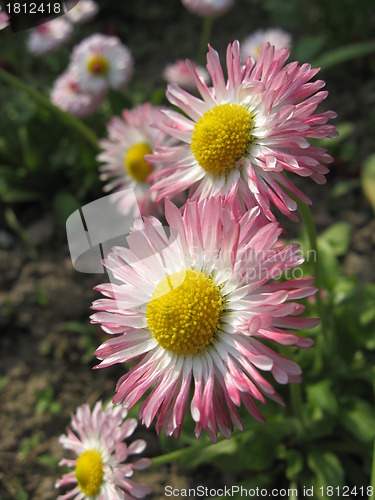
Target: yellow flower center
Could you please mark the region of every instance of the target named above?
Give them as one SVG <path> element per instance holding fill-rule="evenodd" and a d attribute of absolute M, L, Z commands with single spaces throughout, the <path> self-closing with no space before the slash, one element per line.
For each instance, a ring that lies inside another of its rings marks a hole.
<path fill-rule="evenodd" d="M 78 457 L 75 469 L 75 474 L 79 487 L 84 494 L 89 497 L 97 495 L 103 480 L 103 464 L 100 452 L 94 449 L 90 450 L 86 450 Z"/>
<path fill-rule="evenodd" d="M 124 163 L 126 172 L 135 180 L 139 182 L 146 182 L 147 177 L 152 172 L 152 168 L 149 164 L 145 159 L 144 155 L 152 153 L 152 150 L 148 144 L 144 143 L 137 143 L 130 148 L 126 154 Z"/>
<path fill-rule="evenodd" d="M 109 68 L 109 63 L 107 58 L 103 56 L 98 55 L 94 55 L 88 60 L 87 65 L 88 71 L 94 75 L 95 76 L 105 76 L 108 74 Z"/>
<path fill-rule="evenodd" d="M 208 111 L 198 120 L 194 128 L 191 140 L 191 150 L 200 166 L 208 173 L 215 175 L 225 174 L 231 169 L 235 167 L 237 162 L 247 153 L 248 147 L 252 140 L 251 133 L 253 126 L 253 120 L 250 111 L 241 105 L 227 103 L 219 105 Z"/>
<path fill-rule="evenodd" d="M 223 301 L 218 288 L 214 284 L 211 277 L 197 270 L 188 269 L 169 275 L 158 284 L 146 309 L 146 316 L 151 334 L 163 348 L 176 354 L 183 355 L 194 354 L 200 351 L 213 341 L 214 336 L 218 329 L 220 316 L 223 310 Z"/>

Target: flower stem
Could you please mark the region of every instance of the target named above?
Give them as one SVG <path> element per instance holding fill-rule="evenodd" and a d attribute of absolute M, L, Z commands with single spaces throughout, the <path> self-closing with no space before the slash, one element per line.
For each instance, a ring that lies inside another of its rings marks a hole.
<path fill-rule="evenodd" d="M 213 21 L 214 20 L 210 17 L 205 17 L 203 21 L 203 24 L 201 36 L 199 49 L 198 60 L 197 60 L 199 64 L 205 64 L 205 55 L 207 51 L 207 47 L 210 40 L 211 33 Z"/>
<path fill-rule="evenodd" d="M 186 447 L 152 458 L 151 468 L 156 468 L 160 466 L 177 460 L 183 457 L 185 458 L 195 454 L 196 454 L 198 450 L 205 447 L 206 443 L 202 446 L 192 445 L 193 446 Z"/>
<path fill-rule="evenodd" d="M 319 290 L 316 294 L 316 301 L 317 307 L 322 324 L 323 332 L 325 329 L 326 321 L 325 313 L 325 309 L 321 298 L 320 291 L 322 287 L 321 282 L 320 266 L 319 257 L 319 252 L 317 242 L 317 236 L 315 224 L 310 210 L 308 206 L 304 203 L 297 199 L 295 199 L 298 207 L 298 211 L 301 215 L 302 221 L 306 229 L 309 242 L 310 249 L 314 251 L 315 258 L 313 260 L 313 264 L 315 280 L 315 284 Z"/>
<path fill-rule="evenodd" d="M 317 245 L 317 235 L 314 221 L 310 210 L 308 206 L 304 203 L 299 200 L 296 200 L 298 208 L 298 212 L 300 213 L 303 223 L 306 228 L 310 246 L 311 249 L 315 251 L 315 258 L 313 262 L 314 266 L 314 270 L 315 280 L 318 287 L 320 286 L 320 278 L 319 255 Z"/>
<path fill-rule="evenodd" d="M 54 105 L 51 101 L 38 91 L 31 87 L 15 76 L 0 68 L 0 79 L 11 86 L 12 86 L 27 93 L 36 101 L 41 105 L 51 111 L 70 127 L 76 131 L 82 136 L 93 146 L 95 150 L 99 152 L 100 149 L 96 135 L 80 120 Z"/>
<path fill-rule="evenodd" d="M 248 434 L 246 431 L 232 434 L 231 439 L 227 439 L 220 435 L 216 443 L 209 441 L 202 436 L 199 441 L 195 440 L 193 441 L 189 439 L 191 444 L 189 446 L 152 458 L 152 463 L 151 467 L 155 468 L 170 462 L 182 459 L 183 457 L 183 463 L 192 463 L 198 456 L 200 461 L 202 460 L 202 456 L 210 457 L 213 452 L 218 453 L 234 453 L 233 449 L 236 447 L 235 442 L 238 440 L 244 440 Z M 254 431 L 251 430 L 248 432 L 252 433 Z"/>
<path fill-rule="evenodd" d="M 304 427 L 305 421 L 305 417 L 303 405 L 302 401 L 301 386 L 300 384 L 293 384 L 293 383 L 289 385 L 290 389 L 291 404 L 294 415 L 301 423 Z"/>

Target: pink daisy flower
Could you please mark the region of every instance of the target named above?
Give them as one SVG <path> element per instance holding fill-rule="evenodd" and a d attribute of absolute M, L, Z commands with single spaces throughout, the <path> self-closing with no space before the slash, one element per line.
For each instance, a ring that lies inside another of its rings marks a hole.
<path fill-rule="evenodd" d="M 27 43 L 27 47 L 30 53 L 36 56 L 40 56 L 52 52 L 56 50 L 68 40 L 72 32 L 72 26 L 69 22 L 62 18 L 58 18 L 40 25 L 39 25 L 31 30 Z"/>
<path fill-rule="evenodd" d="M 125 215 L 132 212 L 136 214 L 148 215 L 162 212 L 162 204 L 155 205 L 156 194 L 151 192 L 148 180 L 153 167 L 144 157 L 151 153 L 156 146 L 165 146 L 171 143 L 170 137 L 158 129 L 154 128 L 153 124 L 164 119 L 162 108 L 153 106 L 148 103 L 136 106 L 133 110 L 124 110 L 121 117 L 113 117 L 107 126 L 108 138 L 100 141 L 103 152 L 97 156 L 97 160 L 104 163 L 100 168 L 100 180 L 109 181 L 103 188 L 105 192 L 114 191 L 120 191 L 131 188 L 135 194 L 138 206 L 134 207 L 134 195 L 125 195 L 117 200 L 119 212 Z"/>
<path fill-rule="evenodd" d="M 196 88 L 195 81 L 189 68 L 185 60 L 180 59 L 172 63 L 167 65 L 163 73 L 163 76 L 166 81 L 170 83 L 175 83 L 187 90 L 193 90 Z M 195 69 L 199 77 L 207 84 L 210 78 L 208 73 L 205 68 L 198 65 L 194 64 Z"/>
<path fill-rule="evenodd" d="M 75 486 L 69 492 L 57 498 L 61 500 L 76 499 L 108 500 L 142 498 L 152 492 L 149 487 L 129 479 L 133 474 L 133 470 L 142 470 L 148 467 L 151 463 L 150 459 L 143 458 L 135 462 L 125 463 L 129 456 L 142 453 L 146 446 L 145 440 L 135 440 L 128 446 L 123 441 L 133 433 L 137 425 L 136 419 L 126 419 L 127 411 L 121 407 L 109 405 L 103 410 L 101 400 L 95 404 L 92 412 L 87 404 L 80 406 L 72 417 L 71 424 L 73 430 L 67 429 L 67 435 L 60 436 L 59 440 L 64 449 L 70 450 L 76 455 L 77 459 L 64 459 L 58 464 L 75 470 L 63 475 L 62 479 L 56 482 L 56 488 L 61 488 Z"/>
<path fill-rule="evenodd" d="M 81 42 L 73 51 L 71 61 L 71 66 L 76 71 L 82 90 L 89 91 L 94 93 L 103 92 L 109 88 L 118 89 L 122 88 L 129 80 L 132 74 L 133 68 L 133 59 L 129 50 L 117 37 L 100 34 L 94 34 Z"/>
<path fill-rule="evenodd" d="M 241 59 L 246 62 L 247 58 L 251 56 L 254 60 L 258 59 L 261 47 L 264 43 L 268 42 L 278 50 L 284 48 L 290 49 L 291 45 L 292 39 L 290 34 L 280 29 L 271 29 L 267 30 L 258 30 L 244 39 L 241 45 Z"/>
<path fill-rule="evenodd" d="M 2 7 L 0 4 L 0 31 L 8 26 L 9 26 L 9 18 L 6 12 L 2 12 Z"/>
<path fill-rule="evenodd" d="M 243 428 L 236 408 L 243 404 L 251 415 L 263 422 L 263 418 L 254 400 L 265 403 L 265 396 L 282 403 L 281 399 L 272 386 L 257 370 L 270 371 L 278 383 L 300 382 L 301 370 L 297 364 L 281 356 L 262 343 L 262 339 L 309 349 L 313 340 L 288 333 L 283 329 L 306 329 L 316 325 L 319 320 L 297 317 L 305 308 L 295 300 L 313 295 L 317 290 L 311 286 L 313 278 L 304 278 L 273 282 L 284 270 L 293 268 L 302 262 L 298 245 L 276 246 L 281 230 L 276 223 L 259 224 L 259 206 L 239 218 L 218 197 L 199 202 L 187 202 L 183 214 L 167 199 L 165 215 L 171 231 L 168 237 L 159 221 L 152 217 L 136 221 L 128 239 L 129 248 L 116 247 L 103 262 L 120 284 L 104 284 L 95 288 L 106 297 L 95 301 L 92 307 L 97 312 L 91 316 L 91 321 L 100 325 L 112 338 L 100 346 L 95 353 L 101 363 L 96 367 L 103 368 L 117 363 L 136 362 L 118 382 L 114 401 L 130 408 L 145 394 L 149 393 L 140 407 L 140 415 L 147 428 L 156 417 L 156 431 L 178 437 L 181 431 L 193 380 L 195 389 L 189 404 L 197 438 L 204 429 L 215 442 L 218 430 L 228 439 L 234 427 Z"/>
<path fill-rule="evenodd" d="M 291 172 L 304 177 L 310 176 L 316 183 L 324 183 L 328 169 L 323 164 L 332 161 L 326 150 L 309 145 L 308 139 L 337 136 L 334 126 L 326 123 L 337 114 L 333 112 L 314 113 L 319 103 L 325 99 L 328 93 L 320 90 L 325 84 L 322 80 L 309 82 L 318 72 L 306 64 L 300 66 L 295 62 L 284 65 L 290 53 L 286 48 L 276 52 L 268 43 L 262 46 L 256 65 L 249 59 L 246 66 L 241 66 L 239 42 L 228 45 L 227 56 L 228 79 L 225 83 L 218 53 L 209 46 L 207 66 L 214 88 L 208 88 L 189 64 L 202 100 L 195 97 L 173 84 L 168 86 L 167 95 L 170 102 L 182 110 L 187 116 L 174 111 L 165 111 L 168 121 L 160 122 L 157 126 L 166 133 L 179 140 L 180 144 L 172 147 L 156 149 L 148 159 L 164 166 L 153 173 L 155 184 L 152 189 L 158 192 L 158 199 L 190 188 L 192 200 L 221 195 L 238 196 L 242 205 L 250 207 L 257 203 L 272 220 L 270 201 L 284 214 L 295 219 L 296 204 L 284 191 L 284 187 L 307 204 L 312 202 L 285 177 L 284 172 Z"/>
<path fill-rule="evenodd" d="M 51 93 L 51 100 L 55 105 L 73 115 L 79 117 L 83 117 L 94 113 L 98 107 L 102 104 L 106 97 L 106 92 L 102 92 L 97 94 L 82 91 L 79 85 L 77 76 L 75 75 L 74 71 L 70 70 L 63 74 L 54 82 Z"/>
<path fill-rule="evenodd" d="M 99 11 L 99 7 L 97 3 L 92 0 L 80 0 L 73 8 L 68 11 L 66 15 L 72 23 L 80 24 L 85 23 L 89 21 L 94 18 Z"/>
<path fill-rule="evenodd" d="M 223 14 L 229 10 L 234 4 L 236 0 L 182 0 L 183 5 L 191 12 L 200 16 L 207 17 L 215 17 Z"/>

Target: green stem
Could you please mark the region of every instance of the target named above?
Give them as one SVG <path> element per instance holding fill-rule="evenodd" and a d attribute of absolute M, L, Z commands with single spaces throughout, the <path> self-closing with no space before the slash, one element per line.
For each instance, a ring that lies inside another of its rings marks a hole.
<path fill-rule="evenodd" d="M 248 431 L 240 432 L 236 432 L 232 434 L 231 439 L 227 439 L 222 436 L 218 437 L 218 441 L 215 443 L 209 442 L 208 440 L 201 437 L 199 441 L 195 440 L 188 440 L 191 442 L 190 446 L 186 447 L 152 458 L 152 463 L 151 468 L 156 468 L 160 466 L 177 460 L 184 459 L 183 464 L 189 463 L 192 467 L 196 466 L 195 459 L 199 457 L 199 463 L 203 462 L 202 457 L 206 460 L 219 453 L 226 454 L 233 453 L 233 449 L 236 447 L 235 442 L 247 440 L 248 436 L 253 435 L 253 429 L 249 429 Z"/>
<path fill-rule="evenodd" d="M 314 269 L 315 281 L 318 287 L 320 287 L 320 278 L 319 255 L 317 245 L 317 235 L 314 221 L 310 210 L 308 206 L 299 200 L 296 200 L 298 208 L 298 212 L 300 213 L 303 223 L 306 228 L 309 241 L 310 247 L 315 253 L 315 257 L 313 261 Z"/>
<path fill-rule="evenodd" d="M 291 405 L 294 415 L 301 423 L 304 427 L 305 423 L 305 415 L 302 401 L 301 386 L 300 384 L 290 384 L 290 389 Z"/>
<path fill-rule="evenodd" d="M 372 468 L 370 484 L 373 488 L 372 493 L 369 497 L 369 500 L 375 500 L 375 442 L 374 440 L 373 455 L 372 464 Z"/>
<path fill-rule="evenodd" d="M 11 86 L 27 93 L 41 105 L 52 112 L 68 125 L 75 130 L 89 142 L 93 146 L 95 150 L 99 152 L 100 149 L 96 135 L 80 120 L 54 105 L 51 101 L 38 91 L 28 85 L 13 75 L 12 75 L 0 68 L 0 79 Z"/>
<path fill-rule="evenodd" d="M 207 50 L 208 44 L 210 40 L 211 33 L 213 21 L 213 18 L 209 17 L 205 17 L 203 21 L 203 25 L 202 30 L 200 42 L 199 51 L 197 62 L 202 65 L 205 64 L 205 57 Z"/>
<path fill-rule="evenodd" d="M 325 309 L 320 295 L 320 291 L 322 287 L 321 280 L 319 258 L 319 252 L 317 242 L 317 236 L 315 224 L 310 210 L 306 204 L 295 198 L 294 198 L 297 203 L 299 213 L 300 213 L 303 223 L 306 229 L 309 242 L 310 249 L 314 251 L 315 257 L 313 260 L 313 267 L 315 279 L 315 284 L 319 290 L 316 294 L 316 301 L 317 307 L 322 324 L 323 331 L 325 330 L 326 322 Z"/>
<path fill-rule="evenodd" d="M 25 244 L 27 248 L 30 258 L 34 260 L 37 258 L 37 253 L 36 249 L 33 244 L 28 233 L 22 226 L 13 210 L 7 208 L 4 213 L 6 221 L 8 225 L 20 238 Z"/>
<path fill-rule="evenodd" d="M 153 458 L 152 459 L 151 468 L 156 468 L 160 466 L 171 462 L 190 455 L 196 454 L 197 452 L 202 446 L 192 446 L 173 451 Z"/>

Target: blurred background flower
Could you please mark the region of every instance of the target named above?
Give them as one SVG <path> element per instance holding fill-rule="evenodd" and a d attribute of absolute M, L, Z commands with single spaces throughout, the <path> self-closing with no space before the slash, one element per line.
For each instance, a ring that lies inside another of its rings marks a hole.
<path fill-rule="evenodd" d="M 92 20 L 96 16 L 99 11 L 99 7 L 97 3 L 93 0 L 80 0 L 73 8 L 68 11 L 66 15 L 71 22 L 80 24 L 85 23 Z"/>
<path fill-rule="evenodd" d="M 0 31 L 9 25 L 9 19 L 7 13 L 3 11 L 3 9 L 1 5 L 0 6 Z"/>
<path fill-rule="evenodd" d="M 233 7 L 235 0 L 182 0 L 183 5 L 191 12 L 194 14 L 205 17 L 214 17 L 219 16 L 223 14 Z"/>
<path fill-rule="evenodd" d="M 267 30 L 258 30 L 245 38 L 241 44 L 241 56 L 244 63 L 246 63 L 247 58 L 251 57 L 255 60 L 257 60 L 259 56 L 261 47 L 264 43 L 268 42 L 278 50 L 282 48 L 290 49 L 291 47 L 292 39 L 290 34 L 281 29 L 271 29 Z"/>
<path fill-rule="evenodd" d="M 63 110 L 77 117 L 83 117 L 94 113 L 97 109 L 104 101 L 106 97 L 106 91 L 95 93 L 86 91 L 82 91 L 76 73 L 75 75 L 74 67 L 60 76 L 54 83 L 51 92 L 51 101 L 57 106 Z"/>
<path fill-rule="evenodd" d="M 186 90 L 192 91 L 196 89 L 196 85 L 192 73 L 184 60 L 179 59 L 174 62 L 167 65 L 164 70 L 163 75 L 164 79 L 169 83 L 174 83 L 180 86 Z M 194 63 L 193 64 L 196 72 L 201 79 L 207 84 L 208 84 L 210 80 L 210 76 L 205 68 Z"/>
<path fill-rule="evenodd" d="M 111 37 L 97 33 L 87 38 L 74 48 L 71 57 L 71 67 L 76 73 L 79 80 L 81 89 L 95 93 L 104 91 L 110 88 L 117 89 L 121 89 L 129 80 L 133 71 L 133 58 L 128 48 L 116 37 Z"/>
<path fill-rule="evenodd" d="M 72 26 L 65 18 L 58 18 L 39 25 L 31 30 L 27 42 L 27 47 L 30 53 L 36 56 L 40 56 L 56 50 L 62 46 L 70 37 L 72 33 Z"/>

